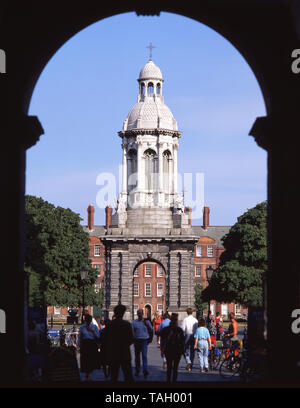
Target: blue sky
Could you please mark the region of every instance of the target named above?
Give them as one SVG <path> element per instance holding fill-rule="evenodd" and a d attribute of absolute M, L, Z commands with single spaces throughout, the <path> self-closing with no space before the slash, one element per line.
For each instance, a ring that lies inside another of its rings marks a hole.
<path fill-rule="evenodd" d="M 169 13 L 163 13 L 158 17 L 137 17 L 135 13 L 125 13 L 97 22 L 80 32 L 61 47 L 45 67 L 38 81 L 31 101 L 29 115 L 37 115 L 45 131 L 36 145 L 27 152 L 26 193 L 38 196 L 56 205 L 70 208 L 81 216 L 85 225 L 87 221 L 86 210 L 89 204 L 95 204 L 95 223 L 101 226 L 104 222 L 104 210 L 97 207 L 96 196 L 101 186 L 96 185 L 96 178 L 101 172 L 114 173 L 118 178 L 118 168 L 122 161 L 121 140 L 117 134 L 133 105 L 137 102 L 138 86 L 137 80 L 140 70 L 149 58 L 149 51 L 146 47 L 151 41 L 154 46 L 153 61 L 160 67 L 165 81 L 163 91 L 166 105 L 170 108 L 183 134 L 179 142 L 178 161 L 178 173 L 204 173 L 204 201 L 211 209 L 210 217 L 211 225 L 232 225 L 243 212 L 266 199 L 267 155 L 248 134 L 256 117 L 265 115 L 265 107 L 261 92 L 255 77 L 247 63 L 235 48 L 223 37 L 208 27 L 188 18 Z M 201 224 L 202 219 L 194 219 L 193 224 Z M 188 191 L 185 204 L 189 203 Z"/>

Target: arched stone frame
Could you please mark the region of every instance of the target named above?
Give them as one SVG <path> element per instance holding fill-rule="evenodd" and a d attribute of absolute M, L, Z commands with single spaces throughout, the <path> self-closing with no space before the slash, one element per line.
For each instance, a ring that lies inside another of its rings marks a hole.
<path fill-rule="evenodd" d="M 155 89 L 153 81 L 151 81 L 147 83 L 147 95 L 150 96 L 154 95 L 155 91 Z"/>
<path fill-rule="evenodd" d="M 144 174 L 145 186 L 144 186 L 146 191 L 151 192 L 157 191 L 158 187 L 158 156 L 156 151 L 152 148 L 149 148 L 145 149 L 143 154 L 144 166 Z"/>
<path fill-rule="evenodd" d="M 135 148 L 131 148 L 128 150 L 127 157 L 127 192 L 128 194 L 137 187 L 137 181 L 138 183 L 137 176 L 137 151 Z"/>
<path fill-rule="evenodd" d="M 287 260 L 282 250 L 281 235 L 287 233 L 293 237 L 291 252 L 297 253 L 297 234 L 299 230 L 298 218 L 289 225 L 282 222 L 282 214 L 297 213 L 300 203 L 294 195 L 295 178 L 299 173 L 298 150 L 296 146 L 298 133 L 297 110 L 300 88 L 297 76 L 290 71 L 291 52 L 299 42 L 300 24 L 296 2 L 246 2 L 242 4 L 228 0 L 212 8 L 207 0 L 197 4 L 192 9 L 183 3 L 154 5 L 149 8 L 132 3 L 122 5 L 111 3 L 105 8 L 101 2 L 94 8 L 73 5 L 71 14 L 68 6 L 61 5 L 58 12 L 52 3 L 35 4 L 34 13 L 25 5 L 21 4 L 17 16 L 12 8 L 13 4 L 7 6 L 0 30 L 10 56 L 9 75 L 14 88 L 8 89 L 8 81 L 3 81 L 4 95 L 9 92 L 10 98 L 3 108 L 4 116 L 7 108 L 11 114 L 9 123 L 4 119 L 0 124 L 2 133 L 7 135 L 3 148 L 2 173 L 10 175 L 2 181 L 2 191 L 10 191 L 9 196 L 0 203 L 3 215 L 14 211 L 15 217 L 4 220 L 3 228 L 7 233 L 6 244 L 2 245 L 3 257 L 1 262 L 9 264 L 14 273 L 3 275 L 1 295 L 4 310 L 11 309 L 12 320 L 18 319 L 19 312 L 23 307 L 26 279 L 23 275 L 24 253 L 24 202 L 25 150 L 34 145 L 44 131 L 36 117 L 27 115 L 32 92 L 41 72 L 54 53 L 71 37 L 82 29 L 99 20 L 124 12 L 134 11 L 139 15 L 158 15 L 162 9 L 188 17 L 207 25 L 229 40 L 244 57 L 257 78 L 263 93 L 268 116 L 257 119 L 251 131 L 258 145 L 267 150 L 269 155 L 268 168 L 269 197 L 268 240 L 269 263 L 272 274 L 266 281 L 270 296 L 268 302 L 268 342 L 270 373 L 274 377 L 285 380 L 300 370 L 295 362 L 300 360 L 300 355 L 279 356 L 278 352 L 283 336 L 287 344 L 296 345 L 298 339 L 291 331 L 291 310 L 299 302 L 299 263 L 296 257 Z M 12 380 L 16 383 L 21 380 L 24 340 L 19 334 L 20 325 L 15 329 L 10 330 L 6 336 L 0 336 L 0 350 L 7 350 L 14 343 L 13 353 L 7 353 L 9 359 L 2 360 L 7 382 Z M 13 307 L 5 288 L 13 286 L 16 294 Z M 280 340 L 276 334 L 278 316 L 284 323 Z M 20 231 L 18 242 L 13 250 L 9 245 L 15 237 L 10 232 Z M 10 34 L 12 30 L 22 32 L 22 36 L 18 36 L 18 45 Z M 276 302 L 283 293 L 290 293 L 285 302 Z M 24 54 L 27 58 L 26 70 L 20 70 Z M 282 279 L 282 270 L 290 270 L 289 279 Z M 51 30 L 54 21 L 58 22 L 55 31 Z M 20 283 L 16 285 L 16 276 L 20 276 Z M 282 141 L 283 133 L 288 136 Z M 237 19 L 243 24 L 236 25 Z"/>
<path fill-rule="evenodd" d="M 169 149 L 165 149 L 162 154 L 163 166 L 162 165 L 163 175 L 163 189 L 165 193 L 170 194 L 172 193 L 172 182 L 171 184 L 173 174 L 172 170 L 173 168 L 173 164 L 172 162 L 173 160 L 171 151 Z"/>
<path fill-rule="evenodd" d="M 130 299 L 132 299 L 131 312 L 132 319 L 134 316 L 134 303 L 133 284 L 135 276 L 134 275 L 135 270 L 141 265 L 148 262 L 155 263 L 163 268 L 164 276 L 163 275 L 164 281 L 164 289 L 165 295 L 163 296 L 162 303 L 163 305 L 167 305 L 167 295 L 168 297 L 167 289 L 168 269 L 168 264 L 167 255 L 158 253 L 159 254 L 153 254 L 149 257 L 149 253 L 143 253 L 139 254 L 136 258 L 129 259 L 129 270 L 131 270 L 131 274 L 132 284 L 128 287 L 131 288 L 131 292 L 129 295 Z M 152 310 L 154 310 L 151 303 L 151 298 L 157 296 L 152 296 L 147 303 L 151 304 Z M 156 292 L 156 287 L 155 290 Z"/>

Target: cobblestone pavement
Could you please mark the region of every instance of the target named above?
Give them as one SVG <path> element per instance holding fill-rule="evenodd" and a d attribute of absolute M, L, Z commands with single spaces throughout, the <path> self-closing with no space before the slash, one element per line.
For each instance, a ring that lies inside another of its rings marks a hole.
<path fill-rule="evenodd" d="M 200 373 L 198 356 L 195 354 L 193 371 L 189 372 L 185 369 L 186 365 L 185 359 L 182 357 L 180 361 L 178 372 L 178 382 L 221 382 L 228 381 L 222 378 L 217 370 L 206 373 Z M 159 383 L 162 382 L 166 382 L 166 369 L 162 369 L 162 360 L 159 349 L 154 338 L 152 343 L 148 347 L 148 367 L 149 375 L 146 381 Z M 97 382 L 107 381 L 105 378 L 102 368 L 101 370 L 94 370 L 91 376 L 91 380 Z M 134 376 L 135 382 L 146 382 L 142 372 L 138 377 Z M 132 365 L 132 372 L 135 373 L 134 356 L 134 349 L 131 345 Z M 124 379 L 122 371 L 120 368 L 119 381 L 123 381 Z M 230 380 L 231 381 L 239 381 L 239 377 L 235 378 Z M 81 374 L 82 382 L 85 378 L 85 374 Z"/>

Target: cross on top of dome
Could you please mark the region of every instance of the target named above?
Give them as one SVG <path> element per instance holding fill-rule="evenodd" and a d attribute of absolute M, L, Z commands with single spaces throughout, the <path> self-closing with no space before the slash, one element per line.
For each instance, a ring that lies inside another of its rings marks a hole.
<path fill-rule="evenodd" d="M 145 47 L 148 48 L 149 48 L 150 52 L 149 61 L 152 61 L 152 49 L 157 47 L 155 45 L 154 47 L 150 41 L 150 45 Z"/>

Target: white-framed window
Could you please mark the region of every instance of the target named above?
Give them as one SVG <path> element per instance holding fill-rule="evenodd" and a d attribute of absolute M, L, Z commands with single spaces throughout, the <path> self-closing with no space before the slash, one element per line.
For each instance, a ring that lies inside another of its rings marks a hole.
<path fill-rule="evenodd" d="M 164 290 L 164 286 L 163 283 L 157 283 L 157 297 L 162 297 L 163 295 Z"/>
<path fill-rule="evenodd" d="M 242 314 L 242 305 L 238 304 L 235 304 L 235 315 L 237 316 L 241 316 Z"/>
<path fill-rule="evenodd" d="M 196 256 L 198 257 L 202 257 L 202 245 L 197 245 L 196 248 Z"/>
<path fill-rule="evenodd" d="M 208 245 L 207 248 L 207 256 L 209 257 L 213 257 L 214 255 L 213 245 Z"/>
<path fill-rule="evenodd" d="M 135 304 L 133 305 L 134 315 L 137 315 L 137 310 L 139 309 L 139 305 L 137 304 Z"/>
<path fill-rule="evenodd" d="M 133 292 L 134 296 L 138 296 L 137 297 L 139 296 L 139 285 L 138 283 L 134 283 L 133 288 Z"/>
<path fill-rule="evenodd" d="M 221 315 L 227 317 L 228 313 L 228 305 L 226 304 L 221 304 Z"/>
<path fill-rule="evenodd" d="M 201 277 L 201 265 L 196 265 L 195 268 L 195 276 L 197 277 Z"/>
<path fill-rule="evenodd" d="M 101 287 L 101 282 L 96 282 L 95 285 L 95 291 L 98 293 Z"/>
<path fill-rule="evenodd" d="M 151 291 L 151 283 L 147 282 L 145 284 L 145 297 L 150 297 L 152 296 Z"/>
<path fill-rule="evenodd" d="M 97 275 L 98 277 L 101 276 L 101 264 L 93 264 L 93 266 L 92 264 L 93 268 L 95 268 L 97 272 Z"/>
<path fill-rule="evenodd" d="M 134 271 L 134 275 L 132 276 L 136 277 L 139 277 L 139 274 L 138 269 L 137 267 Z"/>
<path fill-rule="evenodd" d="M 94 256 L 100 256 L 101 254 L 101 249 L 100 245 L 94 245 Z"/>
<path fill-rule="evenodd" d="M 61 314 L 61 307 L 54 306 L 54 314 L 56 315 Z"/>
<path fill-rule="evenodd" d="M 157 265 L 157 275 L 158 279 L 159 277 L 163 277 L 163 268 L 159 265 Z"/>
<path fill-rule="evenodd" d="M 145 265 L 145 277 L 151 277 L 151 266 L 152 265 L 149 264 Z"/>
<path fill-rule="evenodd" d="M 162 316 L 163 312 L 163 304 L 157 304 L 157 310 Z"/>

